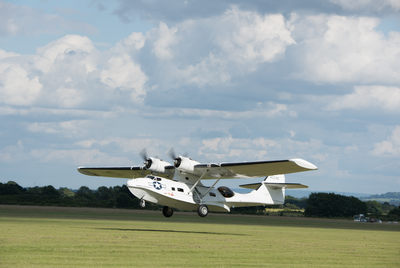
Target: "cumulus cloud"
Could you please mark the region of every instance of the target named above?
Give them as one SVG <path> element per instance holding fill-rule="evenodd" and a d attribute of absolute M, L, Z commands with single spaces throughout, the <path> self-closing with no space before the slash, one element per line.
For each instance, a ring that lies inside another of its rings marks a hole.
<path fill-rule="evenodd" d="M 130 35 L 119 42 L 112 48 L 112 52 L 113 51 L 121 53 L 121 51 L 123 51 L 127 53 L 135 53 L 135 52 L 140 50 L 144 47 L 146 40 L 146 38 L 143 33 L 139 32 L 134 32 L 130 34 Z"/>
<path fill-rule="evenodd" d="M 400 106 L 400 88 L 396 87 L 373 85 L 375 86 L 356 86 L 353 92 L 336 98 L 328 107 L 329 109 L 333 110 L 352 109 L 357 110 L 374 108 L 379 109 L 390 112 L 400 112 L 399 108 Z"/>
<path fill-rule="evenodd" d="M 75 35 L 66 35 L 42 47 L 37 50 L 37 55 L 34 60 L 35 60 L 35 67 L 44 73 L 48 72 L 53 68 L 55 64 L 62 62 L 68 59 L 68 57 L 73 56 L 79 54 L 79 58 L 80 62 L 85 68 L 85 72 L 92 72 L 95 68 L 94 63 L 89 59 L 88 55 L 93 52 L 95 48 L 93 44 L 89 38 L 85 36 Z"/>
<path fill-rule="evenodd" d="M 381 156 L 400 156 L 400 125 L 399 125 L 394 128 L 394 129 L 391 135 L 388 139 L 381 142 L 375 144 L 372 152 L 374 155 Z"/>
<path fill-rule="evenodd" d="M 171 46 L 173 45 L 177 42 L 176 37 L 177 28 L 175 27 L 169 28 L 165 23 L 161 22 L 158 29 L 154 30 L 158 33 L 155 34 L 158 36 L 156 40 L 153 45 L 153 50 L 155 55 L 160 59 L 165 60 L 172 59 L 173 57 L 173 50 L 172 52 Z"/>
<path fill-rule="evenodd" d="M 217 25 L 221 25 L 225 30 L 220 30 L 217 35 L 217 43 L 221 48 L 225 55 L 231 57 L 232 61 L 236 61 L 240 63 L 257 62 L 269 62 L 274 60 L 285 52 L 286 47 L 295 43 L 285 22 L 285 18 L 280 14 L 261 15 L 255 12 L 243 11 L 234 7 L 224 13 L 216 22 Z"/>
<path fill-rule="evenodd" d="M 16 63 L 6 62 L 8 61 L 2 61 L 0 64 L 0 102 L 2 103 L 14 105 L 30 105 L 34 103 L 37 99 L 43 87 L 39 80 L 39 77 L 34 75 L 30 73 L 22 66 Z"/>
<path fill-rule="evenodd" d="M 57 98 L 59 101 L 61 107 L 72 108 L 72 107 L 76 107 L 80 104 L 81 104 L 83 100 L 81 96 L 81 95 L 77 89 L 72 88 L 60 87 L 62 88 L 58 88 L 55 92 L 55 95 L 58 96 Z"/>
<path fill-rule="evenodd" d="M 144 46 L 144 35 L 139 33 L 133 33 L 107 51 L 101 53 L 87 36 L 67 35 L 51 42 L 44 46 L 37 49 L 37 53 L 32 55 L 23 55 L 0 50 L 0 102 L 9 105 L 27 106 L 32 105 L 44 105 L 52 107 L 75 108 L 90 104 L 103 105 L 113 99 L 125 101 L 126 96 L 119 92 L 124 92 L 131 97 L 131 102 L 137 103 L 141 102 L 146 94 L 145 85 L 147 81 L 147 76 L 142 70 L 140 65 L 130 55 Z"/>
<path fill-rule="evenodd" d="M 125 55 L 112 56 L 108 61 L 103 71 L 101 71 L 100 80 L 109 87 L 113 89 L 118 89 L 131 92 L 131 96 L 134 101 L 138 102 L 142 100 L 145 94 L 144 85 L 147 81 L 147 77 L 141 69 L 139 65 L 133 62 L 129 55 Z"/>
<path fill-rule="evenodd" d="M 377 27 L 380 23 L 379 19 L 370 17 L 350 17 L 331 15 L 319 15 L 317 16 L 292 16 L 291 24 L 293 29 L 292 32 L 299 44 L 296 48 L 298 64 L 298 69 L 296 77 L 320 83 L 356 82 L 361 83 L 400 83 L 400 62 L 397 57 L 400 53 L 400 32 L 396 31 L 392 31 L 386 35 L 378 31 Z"/>
<path fill-rule="evenodd" d="M 235 6 L 218 16 L 184 21 L 172 27 L 162 23 L 147 35 L 148 43 L 152 44 L 154 53 L 158 59 L 170 61 L 156 63 L 157 69 L 162 69 L 163 73 L 155 74 L 163 87 L 167 86 L 171 87 L 192 85 L 200 87 L 225 84 L 230 81 L 232 77 L 236 76 L 240 77 L 256 70 L 260 64 L 274 62 L 283 56 L 288 46 L 295 44 L 284 18 L 281 14 L 275 14 L 261 15 L 257 12 L 241 10 Z"/>

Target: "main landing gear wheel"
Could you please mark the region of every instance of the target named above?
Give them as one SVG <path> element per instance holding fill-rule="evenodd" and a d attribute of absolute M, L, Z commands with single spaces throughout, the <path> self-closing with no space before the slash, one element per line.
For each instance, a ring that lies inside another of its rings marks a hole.
<path fill-rule="evenodd" d="M 200 205 L 198 208 L 198 214 L 200 217 L 204 217 L 208 215 L 208 207 L 205 205 Z"/>
<path fill-rule="evenodd" d="M 141 199 L 139 203 L 139 204 L 141 208 L 145 208 L 145 206 L 146 204 L 144 199 Z"/>
<path fill-rule="evenodd" d="M 173 210 L 171 207 L 165 206 L 164 206 L 162 211 L 164 216 L 166 217 L 170 217 L 172 216 L 174 211 Z"/>

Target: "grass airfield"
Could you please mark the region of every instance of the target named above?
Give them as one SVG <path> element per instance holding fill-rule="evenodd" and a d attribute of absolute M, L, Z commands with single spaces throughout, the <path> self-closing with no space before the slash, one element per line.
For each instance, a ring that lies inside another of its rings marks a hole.
<path fill-rule="evenodd" d="M 343 220 L 232 215 L 228 214 L 211 214 L 204 218 L 198 217 L 196 213 L 175 213 L 172 218 L 164 218 L 159 211 L 108 209 L 13 206 L 0 206 L 0 267 L 400 267 L 400 225 L 360 223 Z"/>

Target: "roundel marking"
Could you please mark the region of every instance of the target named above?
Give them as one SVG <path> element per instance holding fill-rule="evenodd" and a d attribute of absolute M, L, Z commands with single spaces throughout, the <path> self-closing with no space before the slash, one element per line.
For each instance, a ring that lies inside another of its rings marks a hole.
<path fill-rule="evenodd" d="M 161 190 L 162 188 L 162 186 L 160 182 L 156 181 L 153 182 L 153 187 L 158 190 Z"/>

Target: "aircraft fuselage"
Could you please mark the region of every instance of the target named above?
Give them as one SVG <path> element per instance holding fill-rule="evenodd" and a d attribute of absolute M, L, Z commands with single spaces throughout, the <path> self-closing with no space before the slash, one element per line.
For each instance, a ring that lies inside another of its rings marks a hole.
<path fill-rule="evenodd" d="M 200 204 L 206 204 L 210 211 L 228 211 L 229 213 L 231 207 L 249 206 L 271 204 L 277 204 L 272 199 L 268 200 L 267 195 L 256 195 L 257 190 L 246 194 L 237 193 L 232 191 L 232 196 L 224 197 L 219 190 L 213 187 L 199 186 L 193 187 L 193 184 L 186 183 L 163 178 L 161 177 L 149 175 L 143 178 L 130 179 L 127 183 L 127 185 L 132 194 L 136 196 L 138 199 L 164 206 L 176 208 L 183 210 L 197 210 Z"/>

